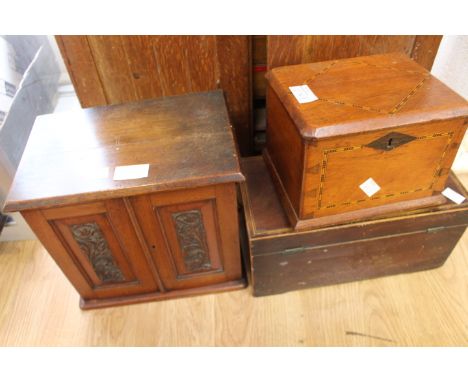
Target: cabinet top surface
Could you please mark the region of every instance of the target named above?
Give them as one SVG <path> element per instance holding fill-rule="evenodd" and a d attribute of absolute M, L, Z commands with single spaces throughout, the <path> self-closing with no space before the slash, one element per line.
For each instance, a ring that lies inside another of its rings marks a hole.
<path fill-rule="evenodd" d="M 59 205 L 166 190 L 197 187 L 211 184 L 242 181 L 235 145 L 222 91 L 211 91 L 126 104 L 84 109 L 76 112 L 45 115 L 37 117 L 4 207 L 4 211 L 11 211 Z M 136 165 L 140 167 L 124 167 Z"/>
<path fill-rule="evenodd" d="M 425 69 L 401 53 L 386 54 L 281 67 L 271 70 L 267 75 L 268 82 L 282 102 L 304 138 L 324 138 L 429 121 L 468 116 L 468 103 L 460 96 L 434 77 Z M 317 97 L 315 101 L 299 104 L 289 87 L 307 85 Z"/>

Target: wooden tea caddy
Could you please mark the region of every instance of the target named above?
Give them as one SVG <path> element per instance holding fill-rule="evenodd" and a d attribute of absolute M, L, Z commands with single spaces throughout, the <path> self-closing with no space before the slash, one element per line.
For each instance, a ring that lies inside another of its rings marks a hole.
<path fill-rule="evenodd" d="M 451 166 L 467 127 L 468 103 L 419 65 L 404 55 L 395 53 L 275 68 L 268 73 L 267 113 L 268 123 L 266 150 L 264 154 L 290 221 L 295 229 L 303 229 L 331 225 L 360 218 L 365 219 L 394 211 L 399 211 L 444 203 L 446 199 L 439 193 L 444 189 Z M 289 87 L 307 85 L 318 99 L 312 102 L 300 103 Z M 375 182 L 381 189 L 368 195 L 360 188 L 366 181 Z"/>

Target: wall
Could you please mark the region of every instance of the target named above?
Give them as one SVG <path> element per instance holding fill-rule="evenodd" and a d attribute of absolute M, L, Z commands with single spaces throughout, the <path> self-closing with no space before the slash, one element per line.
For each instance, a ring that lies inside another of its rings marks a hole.
<path fill-rule="evenodd" d="M 431 72 L 435 76 L 444 82 L 461 95 L 466 98 L 468 98 L 468 36 L 444 36 L 443 38 Z"/>
<path fill-rule="evenodd" d="M 0 132 L 0 211 L 6 197 L 20 161 L 35 119 L 37 115 L 51 113 L 55 108 L 57 88 L 60 71 L 53 51 L 45 36 L 5 36 L 6 40 L 16 49 L 16 56 L 17 66 L 22 68 L 21 72 L 23 79 L 15 95 L 11 106 Z M 0 237 L 2 241 L 25 239 L 33 238 L 32 233 L 20 215 L 16 213 L 11 215 L 16 223 L 12 225 L 5 226 Z"/>
<path fill-rule="evenodd" d="M 444 36 L 440 45 L 431 73 L 438 78 L 466 99 L 468 99 L 468 36 Z M 466 134 L 452 168 L 456 173 L 468 173 L 468 135 Z"/>

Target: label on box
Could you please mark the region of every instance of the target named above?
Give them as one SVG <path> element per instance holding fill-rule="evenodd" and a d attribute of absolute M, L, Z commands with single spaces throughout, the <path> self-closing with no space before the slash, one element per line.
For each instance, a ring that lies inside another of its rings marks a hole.
<path fill-rule="evenodd" d="M 366 193 L 367 196 L 370 197 L 380 190 L 381 189 L 379 185 L 371 178 L 369 178 L 363 183 L 359 186 L 364 193 Z"/>
<path fill-rule="evenodd" d="M 289 87 L 290 90 L 295 97 L 298 102 L 301 103 L 307 103 L 312 102 L 318 100 L 318 98 L 307 85 L 302 85 L 298 86 L 293 86 Z"/>
<path fill-rule="evenodd" d="M 113 180 L 122 180 L 135 179 L 144 178 L 148 176 L 149 164 L 138 164 L 140 165 L 116 166 L 114 173 Z"/>
<path fill-rule="evenodd" d="M 452 189 L 448 187 L 442 191 L 442 193 L 443 195 L 452 201 L 457 204 L 461 204 L 465 199 L 466 198 Z"/>

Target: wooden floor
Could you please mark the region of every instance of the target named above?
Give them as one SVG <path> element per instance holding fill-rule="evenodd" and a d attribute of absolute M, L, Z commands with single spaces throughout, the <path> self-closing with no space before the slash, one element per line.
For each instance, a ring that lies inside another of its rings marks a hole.
<path fill-rule="evenodd" d="M 268 297 L 253 298 L 249 289 L 221 294 L 90 311 L 81 311 L 78 306 L 78 295 L 38 241 L 0 242 L 0 345 L 119 346 L 302 346 L 407 346 L 468 345 L 468 233 L 467 231 L 443 267 L 429 271 L 306 290 Z M 468 176 L 463 176 L 464 184 L 468 180 Z"/>
<path fill-rule="evenodd" d="M 415 345 L 468 345 L 468 231 L 443 267 L 436 270 L 307 290 L 269 297 L 253 298 L 249 289 L 235 292 L 91 311 L 81 311 L 78 306 L 78 296 L 38 241 L 0 242 L 0 345 L 91 345 L 132 346 L 252 345 L 289 346 L 366 345 L 370 346 Z"/>

